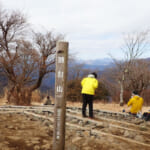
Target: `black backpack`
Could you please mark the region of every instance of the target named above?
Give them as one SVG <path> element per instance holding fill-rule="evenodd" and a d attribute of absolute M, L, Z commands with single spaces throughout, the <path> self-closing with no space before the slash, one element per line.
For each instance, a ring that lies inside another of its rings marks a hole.
<path fill-rule="evenodd" d="M 148 112 L 144 112 L 144 113 L 142 117 L 145 121 L 150 121 L 150 113 Z"/>

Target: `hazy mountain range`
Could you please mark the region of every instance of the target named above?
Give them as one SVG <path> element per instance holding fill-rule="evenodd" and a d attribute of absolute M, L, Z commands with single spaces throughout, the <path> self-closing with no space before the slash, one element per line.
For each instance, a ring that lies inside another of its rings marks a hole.
<path fill-rule="evenodd" d="M 92 69 L 97 69 L 101 71 L 102 71 L 107 68 L 110 67 L 112 67 L 114 64 L 112 59 L 110 58 L 105 58 L 101 59 L 97 59 L 93 60 L 81 61 L 85 64 L 85 68 Z"/>

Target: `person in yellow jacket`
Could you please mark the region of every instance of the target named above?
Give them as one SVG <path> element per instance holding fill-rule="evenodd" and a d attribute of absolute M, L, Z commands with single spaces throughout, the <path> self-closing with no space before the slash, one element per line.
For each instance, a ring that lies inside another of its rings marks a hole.
<path fill-rule="evenodd" d="M 82 89 L 81 93 L 82 93 L 83 100 L 82 111 L 82 116 L 85 117 L 86 117 L 86 108 L 88 103 L 89 107 L 89 117 L 92 118 L 93 118 L 93 97 L 95 93 L 96 88 L 98 88 L 98 85 L 97 74 L 94 72 L 90 74 L 86 77 L 82 79 L 81 83 Z"/>
<path fill-rule="evenodd" d="M 131 114 L 136 115 L 142 111 L 143 102 L 144 102 L 143 98 L 139 96 L 137 91 L 133 91 L 132 96 L 128 102 L 127 104 L 129 108 L 129 106 L 131 106 L 130 113 Z"/>

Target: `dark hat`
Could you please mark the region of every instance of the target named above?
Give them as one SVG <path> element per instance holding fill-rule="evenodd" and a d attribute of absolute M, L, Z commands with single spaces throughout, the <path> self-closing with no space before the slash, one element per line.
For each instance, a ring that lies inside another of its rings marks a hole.
<path fill-rule="evenodd" d="M 136 95 L 138 95 L 139 94 L 137 90 L 134 90 L 132 93 Z"/>
<path fill-rule="evenodd" d="M 93 74 L 95 78 L 97 78 L 97 74 L 94 72 L 90 74 Z"/>

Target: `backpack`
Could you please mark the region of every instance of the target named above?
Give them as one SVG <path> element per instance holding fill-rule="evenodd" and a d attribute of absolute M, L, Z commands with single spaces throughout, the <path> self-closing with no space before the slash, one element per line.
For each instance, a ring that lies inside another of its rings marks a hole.
<path fill-rule="evenodd" d="M 143 116 L 141 117 L 146 121 L 150 121 L 150 112 L 144 112 Z"/>

